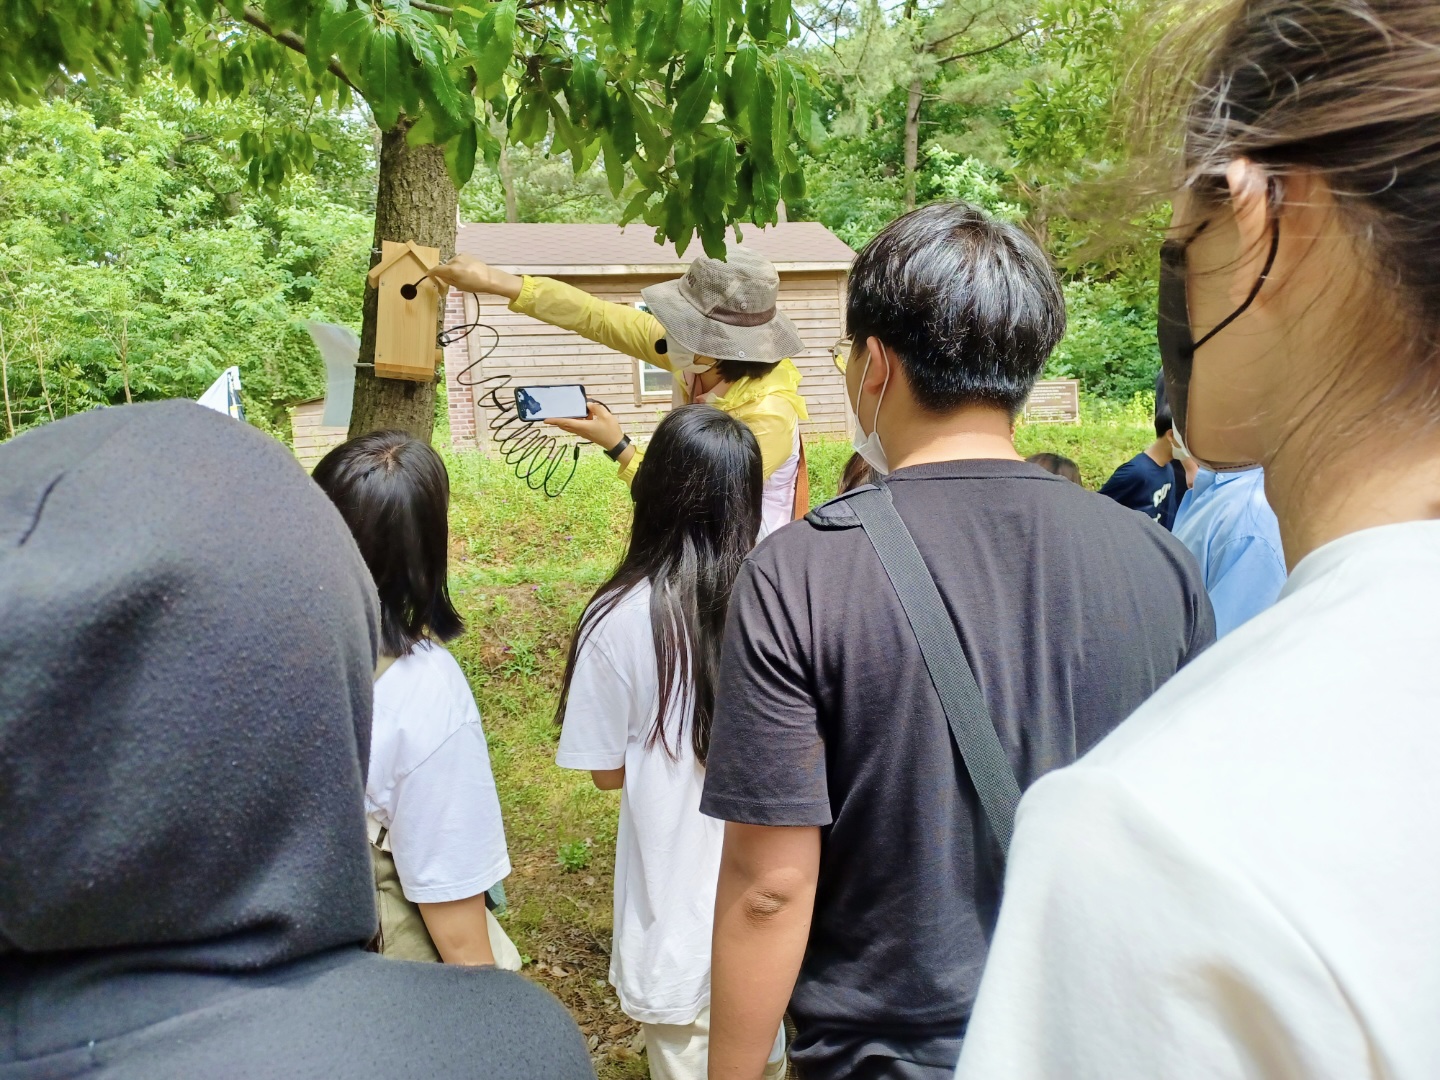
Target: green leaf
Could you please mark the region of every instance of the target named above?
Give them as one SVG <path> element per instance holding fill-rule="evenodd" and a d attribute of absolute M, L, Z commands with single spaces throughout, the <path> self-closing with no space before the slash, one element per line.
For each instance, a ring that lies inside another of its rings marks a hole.
<path fill-rule="evenodd" d="M 704 119 L 714 95 L 716 80 L 713 72 L 707 68 L 684 89 L 677 100 L 673 115 L 672 134 L 677 139 L 690 134 L 697 130 Z"/>
<path fill-rule="evenodd" d="M 514 141 L 521 145 L 536 146 L 543 141 L 548 131 L 549 121 L 549 112 L 546 100 L 542 95 L 531 94 L 525 98 L 515 118 L 511 128 L 511 134 Z"/>
<path fill-rule="evenodd" d="M 634 5 L 633 0 L 607 0 L 607 10 L 612 39 L 617 47 L 623 49 L 629 46 L 633 38 Z"/>
<path fill-rule="evenodd" d="M 318 132 L 311 131 L 307 133 L 309 141 L 314 150 L 325 152 L 333 152 L 333 145 L 329 139 Z"/>
<path fill-rule="evenodd" d="M 635 55 L 643 59 L 648 58 L 662 43 L 659 37 L 663 15 L 652 8 L 645 12 L 635 39 Z M 669 47 L 664 47 L 665 57 L 669 57 Z"/>
<path fill-rule="evenodd" d="M 436 129 L 436 118 L 434 114 L 426 112 L 408 130 L 406 136 L 407 146 L 416 147 L 430 144 L 435 141 Z"/>
<path fill-rule="evenodd" d="M 513 58 L 516 21 L 516 0 L 504 0 L 491 8 L 476 32 L 481 47 L 475 58 L 475 69 L 477 80 L 477 92 L 483 97 L 491 97 L 500 90 L 503 84 L 503 75 Z"/>
<path fill-rule="evenodd" d="M 371 38 L 363 75 L 367 100 L 374 112 L 377 125 L 383 130 L 389 130 L 397 124 L 401 108 L 401 75 L 399 67 L 399 43 L 394 28 L 378 26 Z"/>
<path fill-rule="evenodd" d="M 700 58 L 710 52 L 712 43 L 712 28 L 710 4 L 704 0 L 688 0 L 684 5 L 677 44 L 679 52 L 688 58 L 693 57 Z"/>
<path fill-rule="evenodd" d="M 626 206 L 621 216 L 621 225 L 627 224 L 644 214 L 647 208 L 647 203 L 653 193 L 647 190 L 642 190 L 633 196 Z"/>
<path fill-rule="evenodd" d="M 305 37 L 306 45 L 306 64 L 312 78 L 319 79 L 327 69 L 329 56 L 321 49 L 321 43 L 324 38 L 324 29 L 326 13 L 325 5 L 317 3 L 311 9 L 307 20 Z"/>
<path fill-rule="evenodd" d="M 627 94 L 616 90 L 608 100 L 607 116 L 606 121 L 609 135 L 622 163 L 628 163 L 635 154 L 636 134 L 632 107 Z"/>
<path fill-rule="evenodd" d="M 641 53 L 642 59 L 652 67 L 660 67 L 673 55 L 673 51 L 677 48 L 684 8 L 683 0 L 665 0 L 664 14 L 660 21 L 659 29 L 652 40 L 649 49 Z"/>
<path fill-rule="evenodd" d="M 622 161 L 609 132 L 602 136 L 601 141 L 604 157 L 604 166 L 609 186 L 612 196 L 618 198 L 624 186 L 625 178 L 624 162 Z"/>
<path fill-rule="evenodd" d="M 781 188 L 782 197 L 788 202 L 797 201 L 804 199 L 806 192 L 805 175 L 803 169 L 786 173 L 782 179 Z"/>
<path fill-rule="evenodd" d="M 473 174 L 477 150 L 476 124 L 470 123 L 463 128 L 459 135 L 447 142 L 444 148 L 445 162 L 451 178 L 457 188 L 463 187 L 469 180 Z"/>
<path fill-rule="evenodd" d="M 768 36 L 770 22 L 769 17 L 769 5 L 768 0 L 748 0 L 745 6 L 747 28 L 752 38 L 756 41 L 764 41 Z"/>
<path fill-rule="evenodd" d="M 150 22 L 152 38 L 152 47 L 155 58 L 163 64 L 168 61 L 173 42 L 173 35 L 170 21 L 164 11 L 158 11 L 153 14 Z"/>
<path fill-rule="evenodd" d="M 769 24 L 768 28 L 770 35 L 789 40 L 789 27 L 792 11 L 792 5 L 791 0 L 770 0 L 769 9 Z"/>
<path fill-rule="evenodd" d="M 321 51 L 328 57 L 332 55 L 337 56 L 345 70 L 353 76 L 357 77 L 367 58 L 373 31 L 373 22 L 367 11 L 351 10 L 331 17 L 325 22 L 320 41 Z"/>
<path fill-rule="evenodd" d="M 755 93 L 758 58 L 758 51 L 754 44 L 745 42 L 738 47 L 732 64 L 724 102 L 726 115 L 732 122 L 738 122 L 752 102 Z"/>
<path fill-rule="evenodd" d="M 495 169 L 498 165 L 501 148 L 500 142 L 485 124 L 476 123 L 475 128 L 479 141 L 480 151 L 488 167 Z"/>
<path fill-rule="evenodd" d="M 767 67 L 759 66 L 756 71 L 754 92 L 749 103 L 748 114 L 750 139 L 748 156 L 759 166 L 764 162 L 773 161 L 773 119 L 776 101 L 776 87 L 772 76 Z"/>
<path fill-rule="evenodd" d="M 473 120 L 475 115 L 474 99 L 470 94 L 457 85 L 449 70 L 442 65 L 433 67 L 427 62 L 424 67 L 424 72 L 435 101 L 450 119 L 462 125 Z"/>

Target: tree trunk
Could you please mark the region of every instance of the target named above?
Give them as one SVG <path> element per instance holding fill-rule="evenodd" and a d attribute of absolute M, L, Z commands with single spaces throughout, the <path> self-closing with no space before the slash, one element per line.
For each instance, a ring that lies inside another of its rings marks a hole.
<path fill-rule="evenodd" d="M 918 164 L 919 136 L 920 121 L 923 98 L 924 82 L 921 77 L 915 76 L 909 86 L 904 135 L 904 161 L 905 207 L 909 211 L 915 208 L 917 200 L 917 185 L 916 176 Z"/>
<path fill-rule="evenodd" d="M 379 262 L 382 241 L 413 242 L 439 249 L 442 260 L 452 257 L 455 247 L 458 194 L 446 169 L 442 148 L 435 146 L 410 147 L 406 142 L 408 124 L 404 122 L 382 134 L 373 249 L 370 266 Z M 433 433 L 437 383 L 376 378 L 372 368 L 357 369 L 349 438 L 380 429 L 402 429 L 428 441 Z M 367 284 L 365 289 L 359 363 L 373 365 L 377 330 L 378 293 Z"/>
<path fill-rule="evenodd" d="M 508 135 L 502 130 L 499 135 L 501 141 L 498 165 L 498 173 L 503 193 L 505 210 L 505 219 L 507 223 L 519 223 L 518 201 L 513 168 L 508 151 Z"/>

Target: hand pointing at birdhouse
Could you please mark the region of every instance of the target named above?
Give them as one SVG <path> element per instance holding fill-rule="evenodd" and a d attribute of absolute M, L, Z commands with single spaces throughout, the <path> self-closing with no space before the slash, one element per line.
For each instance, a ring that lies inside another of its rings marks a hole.
<path fill-rule="evenodd" d="M 513 300 L 519 297 L 523 286 L 523 278 L 496 268 L 471 256 L 458 254 L 448 262 L 436 267 L 432 273 L 432 278 L 465 292 L 494 294 Z"/>

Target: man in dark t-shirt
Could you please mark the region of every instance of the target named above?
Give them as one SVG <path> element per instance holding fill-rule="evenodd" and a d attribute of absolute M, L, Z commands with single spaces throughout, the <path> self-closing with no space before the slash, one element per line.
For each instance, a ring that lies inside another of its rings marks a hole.
<path fill-rule="evenodd" d="M 710 1076 L 754 1079 L 762 1074 L 773 1030 L 787 1007 L 799 1031 L 790 1051 L 803 1080 L 849 1077 L 948 1078 L 953 1071 L 995 923 L 1003 866 L 901 604 L 865 533 L 845 518 L 814 516 L 773 533 L 748 559 L 732 594 L 701 810 L 728 822 L 717 899 L 712 977 Z M 847 322 L 855 340 L 841 354 L 863 454 L 886 481 L 954 622 L 1003 745 L 1023 787 L 1088 750 L 1213 638 L 1213 619 L 1194 561 L 1180 543 L 1147 521 L 1019 458 L 1009 428 L 1064 327 L 1063 302 L 1043 253 L 1023 233 L 960 203 L 919 210 L 893 223 L 857 257 L 850 279 Z"/>
<path fill-rule="evenodd" d="M 1181 499 L 1187 489 L 1186 475 L 1181 462 L 1177 457 L 1173 434 L 1173 421 L 1162 375 L 1156 376 L 1154 424 L 1157 438 L 1148 448 L 1117 468 L 1099 492 L 1128 508 L 1142 512 L 1168 530 L 1172 529 Z"/>

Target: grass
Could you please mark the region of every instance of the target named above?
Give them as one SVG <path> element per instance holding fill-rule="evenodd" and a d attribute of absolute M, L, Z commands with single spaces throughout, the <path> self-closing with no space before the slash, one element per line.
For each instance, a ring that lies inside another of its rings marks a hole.
<path fill-rule="evenodd" d="M 482 713 L 504 814 L 514 873 L 505 883 L 509 908 L 500 918 L 526 959 L 526 972 L 557 995 L 571 1009 L 587 1038 L 600 1078 L 615 1080 L 647 1076 L 635 1024 L 622 1014 L 607 980 L 618 794 L 598 791 L 586 775 L 554 766 L 558 732 L 553 715 L 570 633 L 591 593 L 613 568 L 623 550 L 629 523 L 629 491 L 615 478 L 615 467 L 596 452 L 583 453 L 572 484 L 555 500 L 529 489 L 499 461 L 476 453 L 448 454 L 452 482 L 452 593 L 469 629 L 451 648 L 470 680 Z M 1114 468 L 1153 441 L 1148 402 L 1140 398 L 1125 407 L 1087 402 L 1082 424 L 1021 426 L 1016 444 L 1024 455 L 1047 449 L 1077 460 L 1087 487 L 1098 487 Z M 829 498 L 851 449 L 847 439 L 813 439 L 806 442 L 813 501 Z"/>

